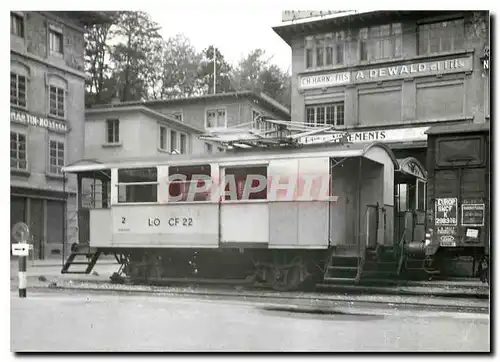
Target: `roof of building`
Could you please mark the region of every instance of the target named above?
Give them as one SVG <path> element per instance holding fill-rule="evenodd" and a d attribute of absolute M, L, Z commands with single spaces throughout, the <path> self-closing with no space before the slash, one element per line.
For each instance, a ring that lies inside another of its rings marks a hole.
<path fill-rule="evenodd" d="M 468 133 L 479 132 L 490 132 L 490 122 L 484 123 L 466 123 L 450 125 L 437 125 L 432 127 L 428 129 L 425 133 L 429 135 L 450 134 Z"/>
<path fill-rule="evenodd" d="M 389 17 L 414 16 L 419 16 L 424 17 L 430 14 L 436 15 L 434 11 L 423 11 L 378 10 L 374 11 L 349 11 L 302 18 L 284 22 L 272 29 L 285 41 L 291 46 L 291 42 L 294 35 L 299 34 L 304 35 L 320 33 L 325 33 L 348 28 L 355 23 L 361 27 L 368 26 Z"/>
<path fill-rule="evenodd" d="M 183 103 L 189 103 L 202 101 L 209 102 L 213 100 L 216 100 L 232 98 L 250 98 L 263 103 L 262 107 L 271 108 L 285 120 L 290 120 L 290 110 L 280 103 L 264 93 L 259 93 L 251 91 L 239 91 L 241 92 L 218 93 L 199 96 L 163 99 L 148 100 L 140 101 L 130 101 L 100 105 L 94 105 L 89 109 L 112 108 L 117 108 L 135 105 L 140 105 L 144 106 L 153 105 L 175 105 Z"/>
<path fill-rule="evenodd" d="M 156 111 L 141 105 L 128 105 L 117 108 L 118 107 L 104 107 L 96 109 L 86 109 L 85 112 L 86 115 L 92 115 L 106 113 L 129 112 L 141 112 L 145 114 L 174 125 L 183 130 L 196 133 L 201 135 L 204 131 L 193 126 L 187 124 L 183 122 L 179 121 L 172 117 Z"/>
<path fill-rule="evenodd" d="M 73 19 L 87 26 L 97 24 L 110 23 L 117 12 L 115 11 L 50 11 L 55 15 L 59 16 Z"/>

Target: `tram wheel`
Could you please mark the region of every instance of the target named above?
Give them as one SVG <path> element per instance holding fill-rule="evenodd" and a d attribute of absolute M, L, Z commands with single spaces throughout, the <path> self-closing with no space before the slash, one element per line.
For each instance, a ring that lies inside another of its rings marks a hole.
<path fill-rule="evenodd" d="M 296 289 L 300 286 L 301 282 L 301 269 L 299 265 L 295 265 L 288 268 L 272 268 L 269 274 L 270 278 L 270 283 L 272 288 L 277 291 L 287 291 Z"/>

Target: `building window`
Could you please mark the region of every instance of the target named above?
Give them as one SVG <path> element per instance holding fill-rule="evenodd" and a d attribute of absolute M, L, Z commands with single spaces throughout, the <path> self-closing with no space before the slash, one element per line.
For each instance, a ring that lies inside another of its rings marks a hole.
<path fill-rule="evenodd" d="M 11 80 L 10 97 L 10 101 L 11 105 L 19 106 L 22 107 L 26 107 L 26 77 L 22 75 L 17 74 L 11 71 Z"/>
<path fill-rule="evenodd" d="M 62 54 L 63 52 L 63 36 L 61 31 L 58 31 L 54 29 L 50 29 L 49 32 L 49 48 L 51 53 Z"/>
<path fill-rule="evenodd" d="M 64 118 L 65 114 L 64 107 L 65 109 L 65 92 L 63 88 L 58 87 L 51 85 L 49 88 L 49 114 L 53 116 Z"/>
<path fill-rule="evenodd" d="M 11 34 L 24 38 L 24 18 L 21 16 L 17 14 L 13 13 L 11 13 Z"/>
<path fill-rule="evenodd" d="M 211 154 L 213 151 L 213 146 L 211 144 L 207 143 L 205 143 L 205 149 L 206 153 L 207 153 Z"/>
<path fill-rule="evenodd" d="M 180 133 L 180 153 L 183 154 L 187 154 L 187 135 L 182 133 Z"/>
<path fill-rule="evenodd" d="M 305 46 L 306 52 L 306 68 L 320 67 L 344 64 L 345 44 L 345 36 L 344 32 L 337 32 L 335 33 L 324 34 L 313 37 L 306 37 L 306 42 Z"/>
<path fill-rule="evenodd" d="M 11 169 L 20 170 L 26 170 L 27 168 L 26 140 L 26 135 L 21 133 L 15 132 L 10 132 L 10 147 Z"/>
<path fill-rule="evenodd" d="M 157 187 L 158 183 L 157 174 L 157 170 L 156 166 L 151 168 L 122 169 L 118 170 L 118 203 L 134 203 L 157 202 Z"/>
<path fill-rule="evenodd" d="M 424 24 L 418 26 L 418 49 L 419 55 L 421 55 L 437 53 L 463 49 L 464 45 L 465 30 L 464 21 L 462 18 L 457 20 L 446 21 L 434 23 Z"/>
<path fill-rule="evenodd" d="M 222 128 L 226 127 L 226 110 L 224 109 L 216 109 L 212 110 L 207 110 L 206 115 L 206 123 L 205 127 L 208 128 Z"/>
<path fill-rule="evenodd" d="M 62 175 L 62 168 L 64 165 L 64 143 L 59 141 L 50 140 L 49 149 L 50 154 L 49 157 L 49 173 L 57 175 Z"/>
<path fill-rule="evenodd" d="M 167 149 L 167 128 L 164 126 L 159 126 L 159 149 L 162 150 L 166 151 Z"/>
<path fill-rule="evenodd" d="M 393 24 L 389 24 L 360 29 L 359 34 L 359 47 L 360 59 L 361 61 L 396 58 L 402 56 L 402 27 L 401 23 L 395 23 Z"/>
<path fill-rule="evenodd" d="M 106 120 L 106 130 L 107 134 L 106 138 L 108 144 L 115 144 L 119 143 L 119 120 L 117 119 L 110 119 Z"/>
<path fill-rule="evenodd" d="M 177 132 L 173 130 L 171 130 L 170 133 L 170 152 L 173 152 L 177 150 Z"/>
<path fill-rule="evenodd" d="M 312 126 L 339 126 L 344 125 L 344 103 L 343 102 L 339 103 L 320 105 L 312 105 L 306 107 L 306 124 Z"/>
<path fill-rule="evenodd" d="M 183 120 L 183 116 L 182 112 L 177 112 L 173 113 L 174 120 L 175 118 L 178 121 L 182 122 Z"/>

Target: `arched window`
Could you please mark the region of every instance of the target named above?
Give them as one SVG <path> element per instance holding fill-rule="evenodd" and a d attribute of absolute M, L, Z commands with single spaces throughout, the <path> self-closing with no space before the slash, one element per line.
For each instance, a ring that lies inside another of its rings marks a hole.
<path fill-rule="evenodd" d="M 30 75 L 30 68 L 22 62 L 16 61 L 12 61 L 11 63 L 10 104 L 18 107 L 27 108 L 27 101 L 28 86 Z"/>

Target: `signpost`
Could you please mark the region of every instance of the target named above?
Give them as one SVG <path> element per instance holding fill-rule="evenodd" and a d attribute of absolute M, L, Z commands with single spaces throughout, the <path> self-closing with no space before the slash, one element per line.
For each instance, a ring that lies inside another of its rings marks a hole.
<path fill-rule="evenodd" d="M 25 223 L 19 222 L 13 226 L 12 233 L 13 238 L 18 242 L 12 244 L 12 254 L 19 257 L 19 298 L 25 298 L 27 294 L 27 277 L 26 273 L 27 257 L 32 246 L 29 242 L 30 238 L 30 234 L 28 226 Z"/>

